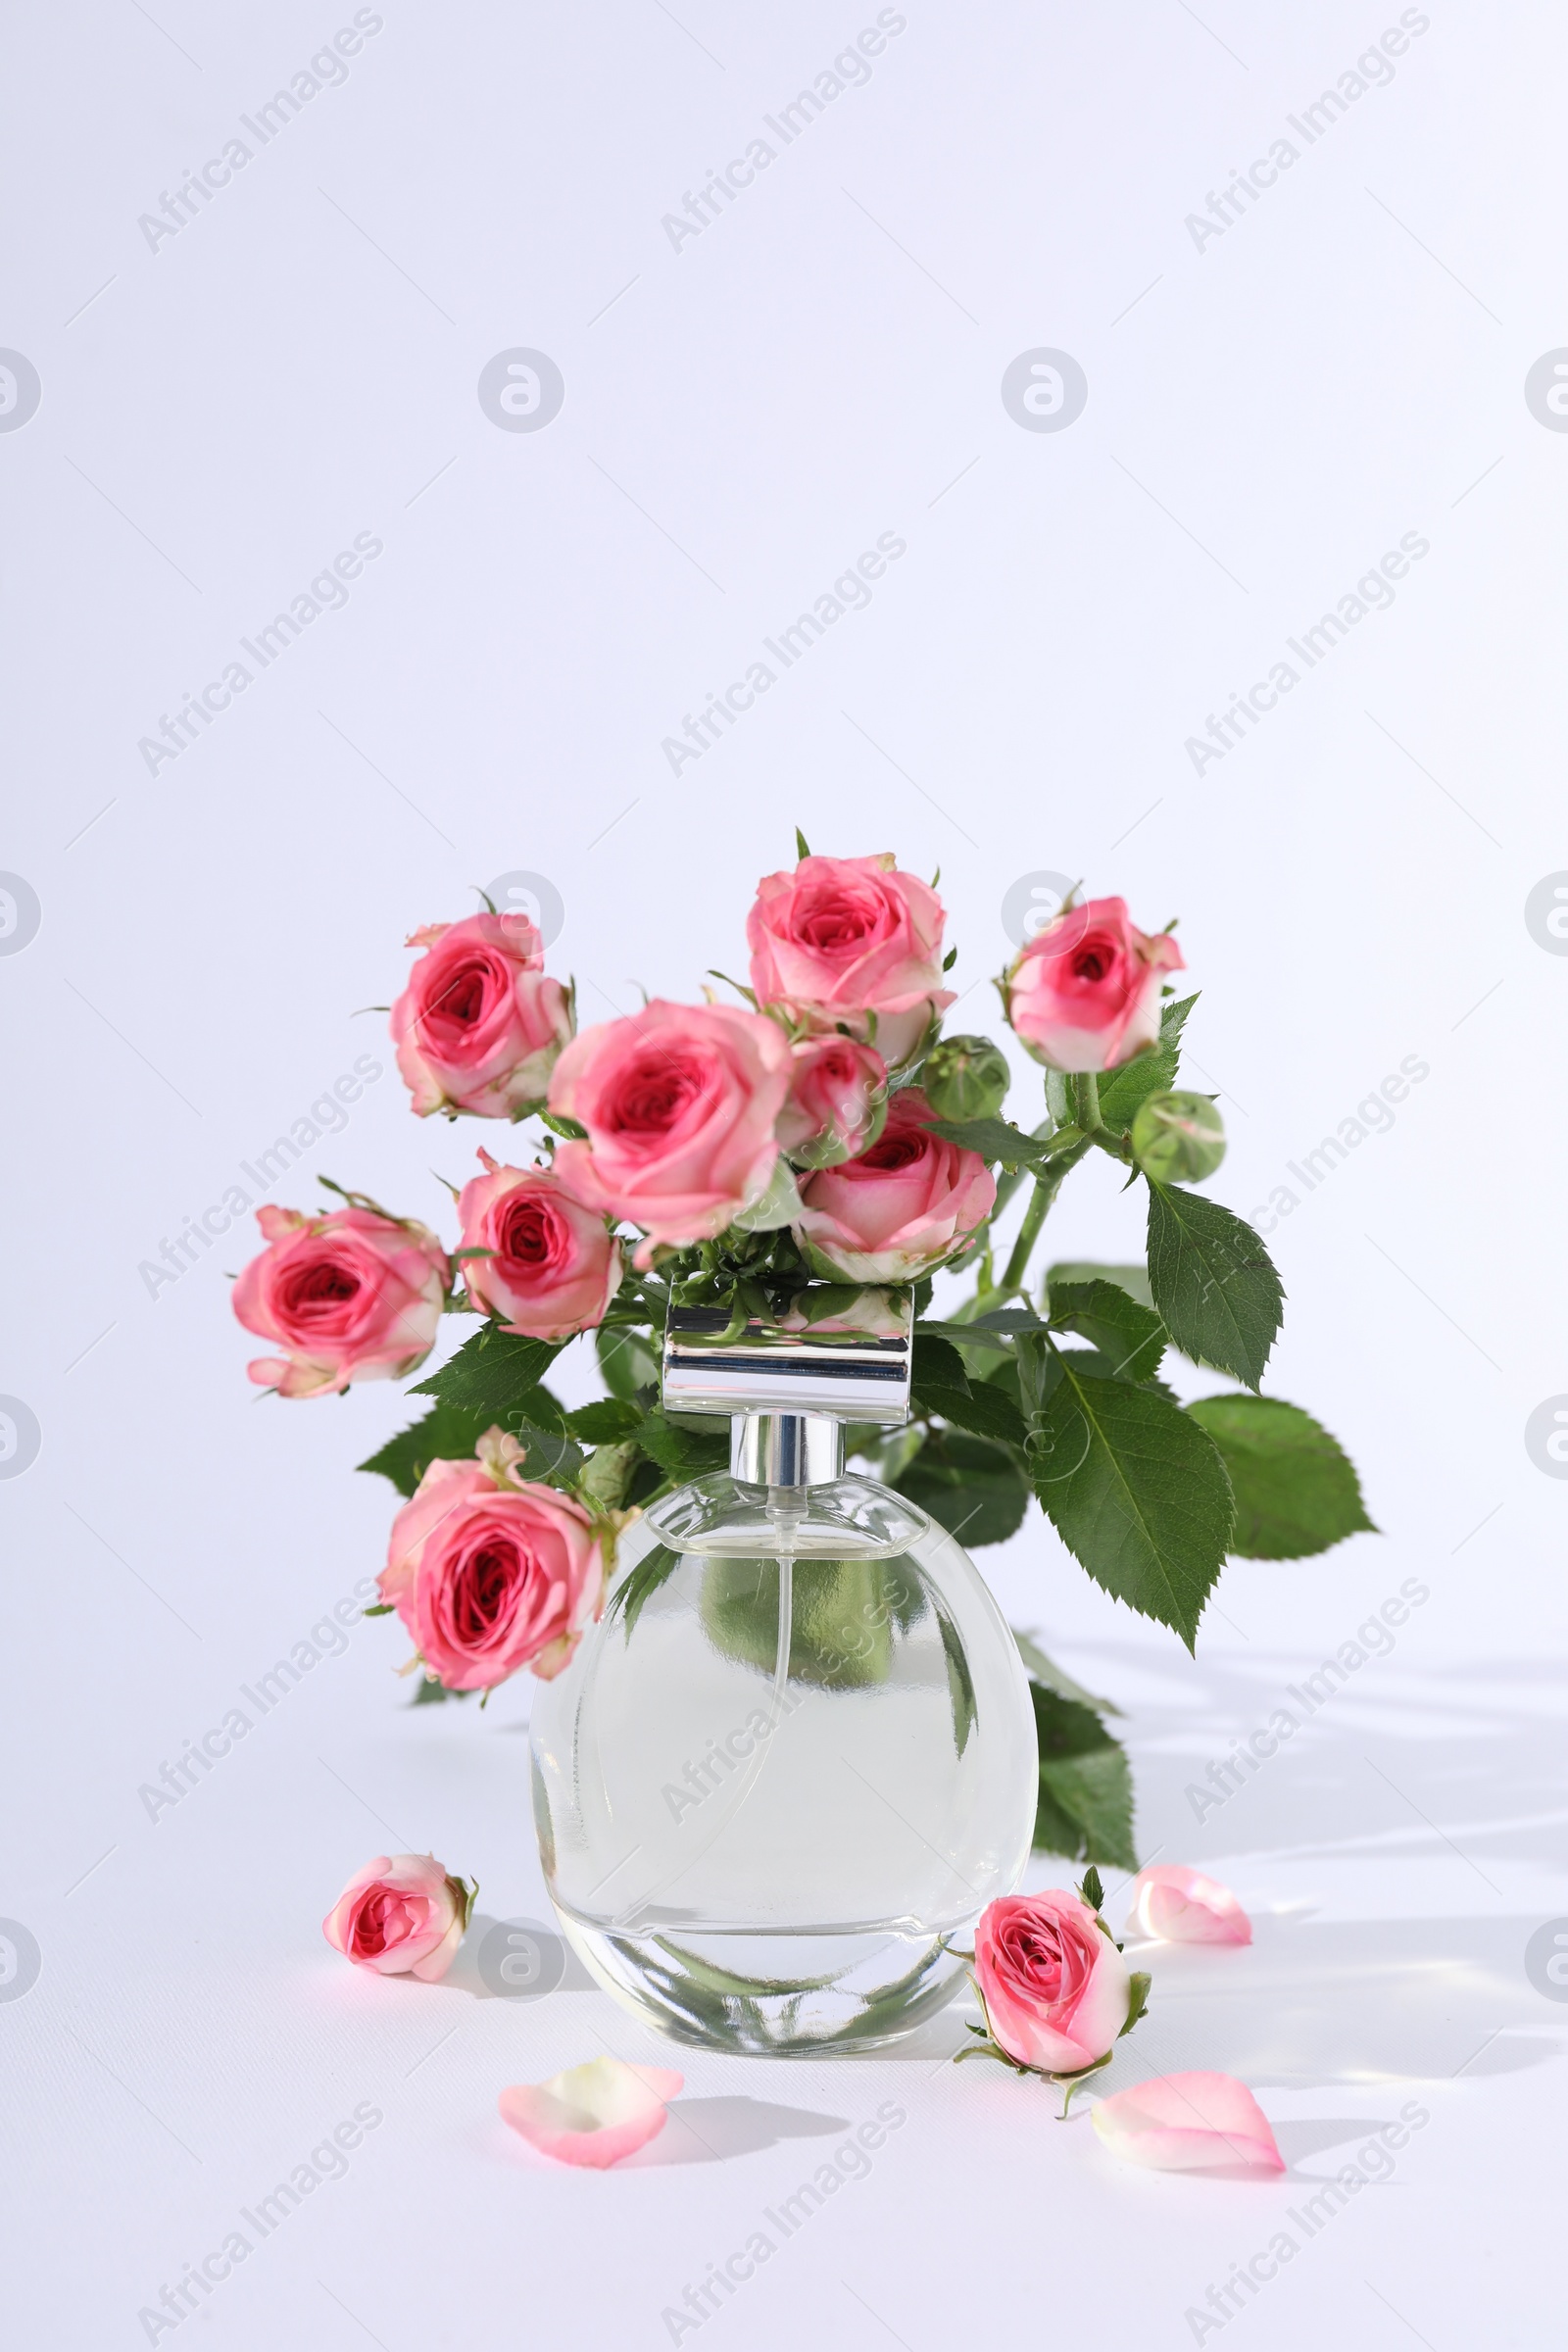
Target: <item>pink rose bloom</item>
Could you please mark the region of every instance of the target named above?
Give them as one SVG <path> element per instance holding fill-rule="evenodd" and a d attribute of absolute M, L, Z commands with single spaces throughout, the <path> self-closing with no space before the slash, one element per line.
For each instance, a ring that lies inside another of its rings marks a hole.
<path fill-rule="evenodd" d="M 1047 2074 L 1074 2074 L 1104 2059 L 1126 2024 L 1131 2000 L 1130 1974 L 1112 1938 L 1099 1927 L 1095 1912 L 1070 1891 L 1054 1890 L 1033 1895 L 1016 1895 L 992 1902 L 982 1914 L 975 1933 L 975 1974 L 994 2040 L 1020 2064 Z"/>
<path fill-rule="evenodd" d="M 628 2064 L 613 2057 L 601 2056 L 536 2084 L 514 2084 L 502 2090 L 498 2104 L 504 2120 L 539 2150 L 565 2164 L 605 2170 L 647 2143 L 664 2128 L 669 2103 L 683 2088 L 683 2077 L 676 2071 Z"/>
<path fill-rule="evenodd" d="M 1005 982 L 1006 1012 L 1009 1023 L 1036 1059 L 1065 1073 L 1098 1073 L 1114 1069 L 1158 1040 L 1162 974 L 1185 968 L 1184 957 L 1169 934 L 1143 935 L 1131 922 L 1123 899 L 1095 900 L 1061 913 L 1029 942 L 1010 969 Z"/>
<path fill-rule="evenodd" d="M 462 1258 L 465 1288 L 478 1312 L 499 1318 L 505 1331 L 556 1342 L 600 1324 L 621 1282 L 621 1254 L 602 1216 L 573 1200 L 558 1174 L 543 1168 L 528 1170 L 499 1165 L 483 1148 L 477 1154 L 487 1173 L 465 1186 L 458 1202 L 463 1250 L 485 1250 L 491 1255 Z"/>
<path fill-rule="evenodd" d="M 323 1933 L 333 1946 L 357 1964 L 383 1974 L 410 1974 L 428 1983 L 445 1977 L 466 1927 L 476 1889 L 465 1886 L 430 1855 L 407 1854 L 374 1858 L 348 1885 L 323 1923 Z"/>
<path fill-rule="evenodd" d="M 857 1158 L 811 1175 L 802 1186 L 804 1212 L 793 1231 L 813 1268 L 829 1277 L 867 1283 L 906 1282 L 923 1276 L 952 1255 L 989 1213 L 996 1199 L 996 1181 L 980 1156 L 932 1133 L 926 1123 L 934 1115 L 922 1092 L 910 1086 L 893 1095 L 882 1136 Z"/>
<path fill-rule="evenodd" d="M 1146 1867 L 1135 1880 L 1128 1928 L 1145 1936 L 1174 1942 L 1203 1942 L 1241 1945 L 1251 1943 L 1251 1923 L 1235 1894 L 1229 1888 L 1194 1869 L 1170 1864 Z"/>
<path fill-rule="evenodd" d="M 574 1030 L 569 993 L 542 971 L 542 941 L 530 918 L 520 913 L 485 913 L 449 925 L 426 925 L 406 943 L 428 950 L 413 966 L 407 987 L 392 1007 L 391 1028 L 399 1067 L 419 1116 L 439 1111 L 514 1119 L 544 1102 L 554 1060 Z"/>
<path fill-rule="evenodd" d="M 1197 2071 L 1155 2078 L 1097 2102 L 1093 2119 L 1096 2132 L 1112 2152 L 1125 2161 L 1156 2169 L 1177 2170 L 1213 2169 L 1281 2173 L 1287 2169 L 1270 2125 L 1250 2090 L 1234 2078 L 1217 2072 Z"/>
<path fill-rule="evenodd" d="M 799 1166 L 817 1167 L 834 1164 L 864 1151 L 878 1137 L 885 1121 L 888 1093 L 888 1069 L 878 1051 L 835 1032 L 801 1040 L 791 1050 L 789 1097 L 777 1124 L 778 1139 L 787 1156 Z"/>
<path fill-rule="evenodd" d="M 587 1624 L 598 1615 L 603 1595 L 604 1562 L 599 1534 L 583 1506 L 555 1489 L 521 1479 L 522 1448 L 494 1429 L 479 1442 L 476 1461 L 434 1460 L 392 1525 L 386 1567 L 379 1578 L 380 1598 L 394 1605 L 428 1672 L 450 1690 L 490 1689 L 527 1665 L 539 1679 L 553 1679 L 567 1664 Z"/>
<path fill-rule="evenodd" d="M 849 859 L 807 856 L 795 867 L 762 878 L 747 925 L 752 985 L 761 1005 L 780 1005 L 795 1021 L 822 1031 L 847 1026 L 875 1047 L 891 1068 L 913 1056 L 935 1017 L 956 1000 L 941 984 L 944 908 L 933 888 L 898 868 L 890 855 Z"/>
<path fill-rule="evenodd" d="M 556 1154 L 556 1168 L 574 1196 L 599 1211 L 642 1226 L 648 1237 L 633 1262 L 646 1266 L 654 1246 L 713 1238 L 766 1192 L 779 1155 L 774 1126 L 789 1089 L 789 1048 L 776 1023 L 762 1016 L 724 1005 L 686 1006 L 656 999 L 637 1014 L 585 1031 L 562 1054 L 550 1087 L 549 1108 L 583 1124 L 588 1141 L 564 1143 Z"/>
<path fill-rule="evenodd" d="M 248 1367 L 249 1379 L 289 1398 L 341 1392 L 353 1381 L 401 1377 L 418 1365 L 433 1345 L 452 1278 L 446 1252 L 424 1225 L 353 1205 L 316 1218 L 268 1204 L 256 1213 L 269 1247 L 242 1270 L 232 1295 L 233 1311 L 247 1329 L 288 1350 L 286 1355 L 254 1359 Z"/>

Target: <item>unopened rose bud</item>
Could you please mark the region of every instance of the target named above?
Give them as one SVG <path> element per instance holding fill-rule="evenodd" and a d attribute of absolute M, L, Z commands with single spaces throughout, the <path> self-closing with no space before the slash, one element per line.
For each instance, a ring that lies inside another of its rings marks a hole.
<path fill-rule="evenodd" d="M 988 1037 L 960 1035 L 944 1039 L 932 1050 L 924 1064 L 920 1082 L 933 1110 L 943 1119 L 957 1120 L 996 1116 L 1006 1094 L 1011 1076 L 1005 1056 Z"/>
<path fill-rule="evenodd" d="M 1150 1096 L 1140 1106 L 1132 1123 L 1131 1140 L 1134 1156 L 1141 1170 L 1158 1182 L 1197 1182 L 1215 1172 L 1225 1155 L 1226 1145 L 1222 1121 L 1213 1102 L 1206 1096 L 1184 1091 Z"/>

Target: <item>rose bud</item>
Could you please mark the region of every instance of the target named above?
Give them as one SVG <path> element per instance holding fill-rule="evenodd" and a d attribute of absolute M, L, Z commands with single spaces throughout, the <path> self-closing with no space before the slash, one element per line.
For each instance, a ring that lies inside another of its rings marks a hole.
<path fill-rule="evenodd" d="M 430 1676 L 450 1690 L 490 1689 L 526 1666 L 540 1679 L 551 1680 L 566 1665 L 602 1603 L 605 1567 L 600 1532 L 579 1502 L 552 1488 L 521 1477 L 522 1447 L 496 1428 L 479 1441 L 474 1461 L 434 1460 L 392 1524 L 387 1564 L 379 1579 L 380 1598 L 395 1607 Z"/>
<path fill-rule="evenodd" d="M 1193 1868 L 1174 1865 L 1146 1866 L 1134 1883 L 1132 1903 L 1125 1932 L 1173 1942 L 1200 1942 L 1244 1945 L 1252 1941 L 1251 1922 L 1235 1894 L 1224 1886 Z"/>
<path fill-rule="evenodd" d="M 517 1118 L 544 1102 L 554 1061 L 574 1031 L 570 996 L 561 983 L 543 974 L 543 940 L 527 915 L 483 913 L 450 925 L 429 925 L 413 934 L 407 944 L 428 950 L 413 966 L 407 987 L 392 1007 L 391 1026 L 398 1065 L 417 1115 L 466 1112 L 485 1117 Z"/>
<path fill-rule="evenodd" d="M 1130 921 L 1123 899 L 1098 900 L 1063 911 L 1030 940 L 1006 975 L 1004 990 L 1007 1020 L 1033 1056 L 1054 1069 L 1073 1073 L 1101 1073 L 1117 1067 L 1158 1040 L 1161 979 L 1165 971 L 1186 968 L 1180 950 L 1169 934 L 1143 935 Z"/>
<path fill-rule="evenodd" d="M 935 1019 L 956 998 L 942 987 L 943 906 L 933 888 L 899 870 L 891 855 L 845 860 L 808 855 L 792 869 L 762 878 L 747 923 L 751 984 L 761 1006 L 779 1006 L 795 1023 L 820 1032 L 844 1027 L 875 1047 L 890 1068 L 902 1067 L 918 1053 Z"/>
<path fill-rule="evenodd" d="M 1210 1097 L 1188 1092 L 1172 1092 L 1148 1097 L 1135 1113 L 1131 1134 L 1132 1152 L 1141 1170 L 1160 1183 L 1194 1183 L 1214 1172 L 1225 1156 L 1226 1145 L 1222 1120 Z"/>
<path fill-rule="evenodd" d="M 983 1913 L 975 1932 L 975 1976 L 993 2039 L 1017 2065 L 1051 2075 L 1075 2075 L 1103 2061 L 1127 2024 L 1135 1999 L 1132 1978 L 1117 1947 L 1089 1904 L 1064 1889 L 994 1900 Z"/>
<path fill-rule="evenodd" d="M 942 1039 L 930 1052 L 920 1073 L 920 1084 L 937 1116 L 949 1120 L 965 1120 L 996 1116 L 1010 1085 L 1010 1071 L 1004 1054 L 995 1043 L 984 1036 L 956 1036 Z"/>
<path fill-rule="evenodd" d="M 788 1158 L 799 1167 L 816 1168 L 836 1163 L 863 1151 L 876 1140 L 885 1122 L 888 1095 L 888 1072 L 880 1053 L 846 1036 L 833 1034 L 805 1038 L 791 1049 L 790 1093 L 777 1124 L 777 1137 Z"/>
<path fill-rule="evenodd" d="M 558 1343 L 601 1323 L 621 1280 L 621 1254 L 602 1216 L 574 1200 L 558 1174 L 543 1168 L 525 1170 L 499 1165 L 482 1147 L 477 1154 L 487 1174 L 468 1183 L 460 1194 L 458 1211 L 462 1227 L 461 1262 L 466 1295 L 478 1312 L 499 1318 L 503 1330 Z"/>
<path fill-rule="evenodd" d="M 232 1295 L 233 1311 L 247 1329 L 283 1347 L 287 1355 L 255 1359 L 248 1366 L 250 1380 L 290 1398 L 344 1391 L 353 1381 L 402 1377 L 419 1364 L 434 1343 L 452 1278 L 447 1255 L 435 1236 L 416 1220 L 398 1220 L 357 1205 L 313 1218 L 269 1204 L 256 1213 L 270 1246 L 241 1272 Z"/>
<path fill-rule="evenodd" d="M 799 1246 L 815 1272 L 828 1278 L 869 1284 L 902 1283 L 919 1278 L 953 1256 L 989 1214 L 996 1198 L 995 1179 L 980 1156 L 930 1132 L 930 1106 L 920 1089 L 908 1086 L 893 1096 L 882 1136 L 856 1158 L 813 1174 L 802 1185 L 803 1213 L 793 1229 Z"/>
<path fill-rule="evenodd" d="M 724 1005 L 688 1006 L 655 999 L 637 1014 L 585 1031 L 563 1054 L 550 1085 L 549 1109 L 582 1124 L 588 1140 L 566 1142 L 557 1152 L 555 1167 L 574 1197 L 601 1213 L 641 1225 L 648 1237 L 633 1260 L 640 1268 L 651 1262 L 653 1248 L 713 1238 L 766 1194 L 780 1153 L 774 1127 L 789 1090 L 790 1048 L 774 1020 Z"/>
<path fill-rule="evenodd" d="M 376 1857 L 350 1882 L 322 1925 L 327 1941 L 357 1964 L 383 1974 L 409 1974 L 429 1983 L 446 1976 L 467 1924 L 478 1888 L 452 1876 L 430 1854 Z"/>

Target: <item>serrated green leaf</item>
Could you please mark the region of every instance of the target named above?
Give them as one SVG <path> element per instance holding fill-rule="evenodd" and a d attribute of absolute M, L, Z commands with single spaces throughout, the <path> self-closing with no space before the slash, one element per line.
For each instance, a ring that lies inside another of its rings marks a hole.
<path fill-rule="evenodd" d="M 1030 1490 L 1013 1457 L 1001 1446 L 980 1438 L 947 1430 L 933 1434 L 893 1482 L 897 1490 L 950 1532 L 969 1550 L 1004 1541 L 1017 1531 L 1027 1508 Z"/>
<path fill-rule="evenodd" d="M 930 1384 L 916 1384 L 913 1391 L 914 1404 L 919 1411 L 936 1413 L 966 1433 L 1004 1444 L 1023 1445 L 1028 1432 L 1020 1411 L 1006 1392 L 984 1380 L 957 1390 Z"/>
<path fill-rule="evenodd" d="M 963 1149 L 977 1152 L 985 1160 L 1010 1168 L 1038 1166 L 1053 1154 L 1052 1141 L 1030 1136 L 1004 1119 L 990 1117 L 967 1120 L 931 1119 L 924 1122 L 930 1131 Z"/>
<path fill-rule="evenodd" d="M 613 1622 L 617 1616 L 622 1618 L 624 1640 L 629 1642 L 639 1617 L 647 1602 L 679 1567 L 681 1555 L 662 1545 L 656 1545 L 615 1587 L 607 1605 L 606 1616 L 608 1622 Z"/>
<path fill-rule="evenodd" d="M 1087 1282 L 1072 1283 L 1059 1280 L 1051 1289 L 1051 1320 L 1054 1327 L 1084 1337 L 1110 1362 L 1116 1377 L 1140 1383 L 1155 1376 L 1168 1338 L 1158 1314 L 1136 1301 L 1119 1284 L 1098 1278 Z"/>
<path fill-rule="evenodd" d="M 1045 1295 L 1049 1304 L 1053 1287 L 1058 1283 L 1076 1284 L 1102 1280 L 1114 1284 L 1143 1305 L 1152 1308 L 1153 1303 L 1148 1273 L 1144 1265 L 1089 1261 L 1057 1261 L 1047 1270 Z"/>
<path fill-rule="evenodd" d="M 634 1403 L 615 1397 L 595 1400 L 565 1415 L 565 1423 L 572 1436 L 590 1445 L 616 1444 L 636 1436 L 645 1417 Z"/>
<path fill-rule="evenodd" d="M 1062 1353 L 1057 1383 L 1035 1421 L 1028 1447 L 1035 1492 L 1067 1546 L 1097 1583 L 1140 1612 L 1173 1627 L 1191 1649 L 1204 1602 L 1224 1563 L 1233 1522 L 1233 1502 L 1223 1463 L 1208 1435 L 1182 1410 L 1152 1390 L 1090 1374 L 1073 1354 Z"/>
<path fill-rule="evenodd" d="M 1066 1859 L 1137 1870 L 1137 1858 L 1133 1840 L 1133 1788 L 1126 1754 L 1091 1708 L 1032 1682 L 1031 1690 L 1040 1752 L 1039 1788 L 1033 1845 Z"/>
<path fill-rule="evenodd" d="M 494 1423 L 489 1415 L 440 1402 L 420 1420 L 398 1433 L 357 1468 L 362 1471 L 386 1477 L 402 1496 L 412 1496 L 429 1464 L 436 1459 L 472 1459 L 477 1442 Z"/>
<path fill-rule="evenodd" d="M 1152 1094 L 1169 1091 L 1177 1074 L 1181 1036 L 1188 1017 L 1198 999 L 1196 994 L 1188 999 L 1167 1001 L 1162 1010 L 1158 1045 L 1100 1079 L 1099 1100 L 1102 1122 L 1116 1134 L 1126 1133 L 1140 1104 Z"/>
<path fill-rule="evenodd" d="M 1281 1321 L 1284 1294 L 1278 1277 L 1258 1233 L 1222 1205 L 1185 1188 L 1163 1185 L 1151 1178 L 1148 1231 L 1149 1273 L 1154 1304 L 1176 1346 L 1194 1361 L 1227 1372 L 1256 1392 Z"/>
<path fill-rule="evenodd" d="M 961 1391 L 968 1385 L 962 1359 L 951 1339 L 923 1325 L 915 1334 L 912 1355 L 911 1386 L 931 1385 Z"/>
<path fill-rule="evenodd" d="M 1243 1393 L 1201 1399 L 1188 1407 L 1191 1417 L 1206 1430 L 1224 1459 L 1236 1499 L 1236 1526 L 1230 1549 L 1240 1557 L 1285 1559 L 1318 1554 L 1355 1532 L 1378 1532 L 1366 1512 L 1355 1469 L 1334 1437 L 1304 1411 L 1285 1401 Z"/>
<path fill-rule="evenodd" d="M 560 1348 L 557 1344 L 506 1333 L 490 1322 L 465 1344 L 444 1366 L 414 1387 L 410 1394 L 432 1396 L 456 1407 L 489 1415 L 490 1422 L 504 1425 L 506 1416 L 520 1407 L 530 1393 L 536 1389 Z"/>
<path fill-rule="evenodd" d="M 686 1481 L 728 1468 L 729 1458 L 728 1425 L 720 1416 L 711 1416 L 717 1425 L 713 1435 L 702 1434 L 670 1421 L 662 1411 L 656 1410 L 645 1416 L 636 1433 L 637 1444 L 667 1474 Z"/>

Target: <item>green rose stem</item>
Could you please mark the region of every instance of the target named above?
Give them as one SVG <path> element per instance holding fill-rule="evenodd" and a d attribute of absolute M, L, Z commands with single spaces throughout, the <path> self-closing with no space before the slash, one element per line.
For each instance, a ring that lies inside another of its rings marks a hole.
<path fill-rule="evenodd" d="M 1099 1100 L 1098 1076 L 1094 1073 L 1075 1074 L 1071 1080 L 1076 1123 L 1087 1136 L 1102 1125 Z"/>
<path fill-rule="evenodd" d="M 1043 1168 L 1035 1181 L 1034 1191 L 1000 1285 L 1000 1297 L 1022 1293 L 1029 1258 L 1042 1226 L 1065 1177 L 1090 1149 L 1091 1137 L 1081 1134 L 1064 1152 Z"/>

